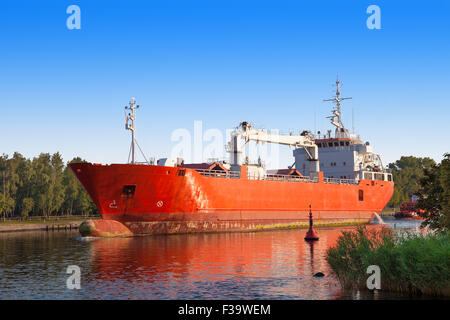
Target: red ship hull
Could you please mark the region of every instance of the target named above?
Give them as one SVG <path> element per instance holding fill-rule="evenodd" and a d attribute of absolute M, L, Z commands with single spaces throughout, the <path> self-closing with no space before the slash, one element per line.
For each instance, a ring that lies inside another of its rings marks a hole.
<path fill-rule="evenodd" d="M 242 167 L 241 177 L 237 178 L 204 176 L 194 169 L 147 165 L 120 164 L 102 165 L 87 163 L 74 163 L 69 165 L 94 202 L 103 220 L 114 220 L 121 223 L 134 234 L 165 234 L 199 232 L 246 231 L 282 228 L 309 227 L 309 204 L 312 208 L 315 226 L 328 225 L 346 225 L 367 223 L 383 209 L 393 195 L 394 182 L 384 181 L 360 180 L 358 185 L 325 183 L 321 173 L 317 182 L 254 180 L 247 179 L 246 166 Z"/>

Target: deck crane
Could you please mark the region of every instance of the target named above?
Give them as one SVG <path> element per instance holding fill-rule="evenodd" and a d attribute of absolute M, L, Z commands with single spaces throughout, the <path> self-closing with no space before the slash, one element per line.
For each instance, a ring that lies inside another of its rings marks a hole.
<path fill-rule="evenodd" d="M 319 171 L 318 148 L 311 133 L 307 131 L 303 131 L 300 136 L 290 135 L 286 135 L 272 134 L 262 130 L 254 129 L 250 123 L 246 122 L 241 122 L 237 128 L 231 133 L 231 139 L 228 144 L 228 151 L 231 155 L 231 160 L 232 170 L 238 170 L 242 163 L 242 151 L 244 146 L 250 141 L 273 143 L 291 146 L 295 148 L 299 148 L 303 147 L 310 162 L 309 167 L 310 177 L 316 176 Z M 241 144 L 241 140 L 245 140 L 245 144 Z"/>

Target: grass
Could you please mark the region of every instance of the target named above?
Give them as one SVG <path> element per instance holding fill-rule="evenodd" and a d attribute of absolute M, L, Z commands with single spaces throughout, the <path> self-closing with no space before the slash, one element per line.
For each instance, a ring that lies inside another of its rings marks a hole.
<path fill-rule="evenodd" d="M 404 292 L 415 294 L 422 294 L 438 296 L 450 296 L 450 244 L 449 233 L 429 234 L 425 236 L 409 233 L 405 233 L 396 238 L 390 229 L 384 228 L 380 230 L 368 230 L 363 226 L 354 231 L 344 231 L 338 240 L 336 246 L 327 249 L 327 260 L 333 271 L 343 287 L 350 288 L 366 289 L 366 281 L 369 276 L 366 272 L 368 265 L 379 265 L 381 272 L 381 290 Z"/>

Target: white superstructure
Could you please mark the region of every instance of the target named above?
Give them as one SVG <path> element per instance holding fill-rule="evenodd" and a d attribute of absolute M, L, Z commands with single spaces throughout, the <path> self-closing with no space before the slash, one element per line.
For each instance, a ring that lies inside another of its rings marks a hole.
<path fill-rule="evenodd" d="M 324 178 L 330 181 L 337 179 L 346 182 L 356 182 L 362 179 L 392 181 L 392 176 L 388 169 L 384 168 L 379 155 L 374 153 L 373 149 L 368 142 L 363 143 L 358 135 L 352 134 L 345 128 L 341 118 L 341 101 L 352 98 L 340 98 L 340 81 L 336 79 L 336 95 L 332 98 L 323 101 L 332 101 L 335 105 L 329 118 L 335 128 L 334 138 L 329 130 L 324 136 L 314 136 L 310 131 L 304 131 L 300 136 L 288 135 L 277 135 L 253 128 L 248 122 L 242 122 L 231 135 L 231 139 L 227 146 L 227 150 L 230 154 L 231 171 L 240 171 L 240 167 L 243 163 L 242 158 L 243 147 L 250 141 L 275 143 L 294 147 L 293 155 L 295 159 L 295 168 L 304 176 L 308 176 L 312 179 L 316 179 L 319 171 L 323 172 Z M 246 163 L 249 176 L 261 179 L 268 176 L 261 164 L 250 164 Z"/>
<path fill-rule="evenodd" d="M 326 178 L 348 179 L 355 180 L 366 179 L 392 181 L 392 176 L 388 169 L 384 168 L 380 156 L 375 153 L 369 142 L 363 143 L 358 135 L 352 134 L 344 127 L 341 117 L 341 101 L 352 98 L 340 98 L 340 82 L 337 78 L 336 83 L 336 96 L 331 99 L 323 100 L 335 102 L 335 106 L 330 117 L 331 123 L 336 127 L 334 137 L 331 136 L 331 130 L 325 135 L 315 137 L 315 142 L 318 148 L 318 153 L 320 164 L 320 168 Z M 307 174 L 308 161 L 308 155 L 300 148 L 294 150 L 293 154 L 295 158 L 295 167 L 303 174 Z"/>

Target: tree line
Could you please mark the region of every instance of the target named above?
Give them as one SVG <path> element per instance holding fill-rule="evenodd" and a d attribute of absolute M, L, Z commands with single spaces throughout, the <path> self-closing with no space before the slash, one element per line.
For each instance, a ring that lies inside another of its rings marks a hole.
<path fill-rule="evenodd" d="M 419 198 L 417 202 L 418 214 L 425 219 L 424 224 L 427 225 L 433 229 L 441 231 L 450 231 L 450 155 L 448 152 L 444 157 L 440 164 L 436 164 L 433 166 L 424 170 L 424 174 L 419 181 L 419 187 L 416 194 Z"/>
<path fill-rule="evenodd" d="M 450 230 L 450 154 L 446 153 L 441 163 L 436 163 L 432 158 L 418 158 L 411 156 L 403 156 L 394 163 L 389 164 L 389 168 L 391 168 L 395 185 L 393 195 L 387 206 L 398 208 L 401 203 L 409 201 L 409 197 L 414 195 L 418 197 L 416 211 L 425 220 L 423 225 L 429 225 L 432 229 L 441 230 Z"/>
<path fill-rule="evenodd" d="M 393 180 L 395 184 L 394 193 L 387 207 L 398 208 L 401 203 L 408 202 L 411 196 L 418 192 L 420 179 L 424 176 L 425 171 L 436 166 L 436 162 L 432 159 L 427 157 L 423 158 L 420 158 L 412 156 L 403 156 L 395 162 L 388 165 L 388 167 L 392 170 Z"/>
<path fill-rule="evenodd" d="M 13 217 L 42 216 L 46 217 L 58 215 L 81 215 L 94 214 L 98 211 L 89 196 L 70 169 L 64 162 L 59 152 L 53 154 L 43 153 L 32 159 L 27 159 L 16 151 L 11 158 L 4 153 L 0 158 L 0 214 L 4 217 Z M 77 157 L 68 162 L 84 162 L 81 158 Z"/>

